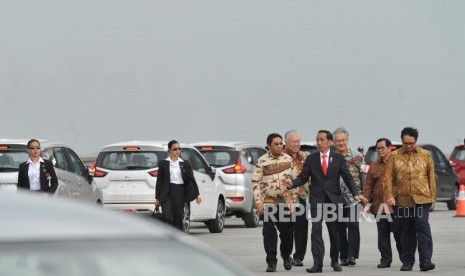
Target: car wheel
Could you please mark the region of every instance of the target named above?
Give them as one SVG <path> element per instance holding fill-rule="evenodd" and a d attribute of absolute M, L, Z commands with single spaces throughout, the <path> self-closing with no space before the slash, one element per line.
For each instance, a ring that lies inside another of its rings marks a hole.
<path fill-rule="evenodd" d="M 252 205 L 251 212 L 244 214 L 243 217 L 244 223 L 247 228 L 256 228 L 259 224 L 260 220 L 260 216 L 255 205 L 255 202 L 253 202 Z"/>
<path fill-rule="evenodd" d="M 447 206 L 449 210 L 456 210 L 457 206 L 457 203 L 459 192 L 458 186 L 455 186 L 454 191 L 454 193 L 453 198 L 452 198 L 447 202 Z"/>
<path fill-rule="evenodd" d="M 184 206 L 183 224 L 183 230 L 185 233 L 189 233 L 190 227 L 190 207 L 189 203 L 185 203 Z"/>
<path fill-rule="evenodd" d="M 224 202 L 220 199 L 219 198 L 217 207 L 217 211 L 215 219 L 209 220 L 207 224 L 210 233 L 220 233 L 222 232 L 224 228 L 225 214 L 225 207 Z"/>

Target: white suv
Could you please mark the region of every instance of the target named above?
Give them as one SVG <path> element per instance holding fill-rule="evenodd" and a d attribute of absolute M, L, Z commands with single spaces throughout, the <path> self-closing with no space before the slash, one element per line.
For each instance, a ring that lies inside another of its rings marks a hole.
<path fill-rule="evenodd" d="M 44 140 L 39 140 L 41 147 L 41 158 L 51 160 L 55 168 L 58 180 L 58 186 L 54 196 L 74 198 L 98 204 L 102 204 L 102 193 L 93 180 L 88 168 L 86 168 L 76 153 L 69 147 L 61 143 Z M 0 190 L 4 190 L 17 191 L 19 165 L 29 159 L 27 148 L 27 139 L 0 139 Z"/>
<path fill-rule="evenodd" d="M 256 145 L 243 142 L 207 141 L 192 144 L 202 153 L 211 166 L 216 167 L 216 173 L 215 182 L 219 185 L 223 185 L 226 193 L 226 197 L 227 215 L 234 215 L 242 218 L 246 227 L 256 227 L 259 225 L 260 217 L 256 209 L 252 189 L 252 174 L 259 157 L 263 155 L 267 152 L 265 148 Z"/>
<path fill-rule="evenodd" d="M 98 156 L 94 170 L 94 178 L 98 185 L 103 191 L 104 207 L 132 213 L 153 214 L 155 207 L 155 188 L 158 171 L 158 161 L 162 160 L 167 158 L 167 141 L 129 141 L 104 146 Z M 225 202 L 223 186 L 212 181 L 215 175 L 215 170 L 211 168 L 199 152 L 193 147 L 186 144 L 182 144 L 181 158 L 190 162 L 192 166 L 202 200 L 201 204 L 185 204 L 184 221 L 184 231 L 189 232 L 190 221 L 199 221 L 204 222 L 212 233 L 222 232 L 224 226 L 225 212 Z"/>

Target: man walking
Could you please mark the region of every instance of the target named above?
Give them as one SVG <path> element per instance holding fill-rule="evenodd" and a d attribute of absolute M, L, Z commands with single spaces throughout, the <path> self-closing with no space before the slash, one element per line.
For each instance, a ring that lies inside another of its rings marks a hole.
<path fill-rule="evenodd" d="M 353 197 L 342 177 L 340 183 L 343 196 L 345 201 L 345 205 L 343 209 L 343 216 L 348 221 L 340 223 L 339 235 L 340 235 L 340 261 L 341 266 L 352 266 L 356 265 L 356 261 L 359 257 L 360 245 L 360 233 L 358 217 L 361 210 L 360 206 L 356 200 Z M 347 130 L 343 128 L 337 128 L 333 133 L 336 152 L 344 156 L 348 168 L 355 182 L 358 193 L 362 193 L 365 181 L 365 175 L 362 168 L 363 162 L 363 156 L 357 151 L 350 149 L 348 145 L 349 141 L 349 134 Z"/>
<path fill-rule="evenodd" d="M 260 215 L 265 214 L 264 221 L 262 230 L 267 266 L 266 272 L 275 272 L 277 263 L 277 248 L 278 238 L 276 228 L 279 230 L 281 242 L 280 247 L 281 256 L 286 270 L 292 269 L 292 259 L 290 256 L 292 252 L 293 244 L 292 224 L 290 220 L 286 221 L 273 220 L 289 214 L 289 209 L 284 211 L 283 204 L 292 204 L 295 200 L 295 196 L 292 190 L 290 190 L 285 186 L 279 184 L 281 180 L 290 177 L 292 162 L 292 158 L 283 152 L 283 146 L 281 134 L 273 133 L 267 136 L 267 144 L 269 152 L 259 158 L 253 173 L 252 182 L 252 188 L 257 209 Z M 265 213 L 265 207 L 268 212 Z"/>
<path fill-rule="evenodd" d="M 401 131 L 402 147 L 391 154 L 391 158 L 387 161 L 384 177 L 385 193 L 388 205 L 395 206 L 394 210 L 396 217 L 396 222 L 400 232 L 403 254 L 401 271 L 411 271 L 415 261 L 415 252 L 418 244 L 419 259 L 421 271 L 433 270 L 436 266 L 431 261 L 433 249 L 433 243 L 429 221 L 429 210 L 436 198 L 436 187 L 434 163 L 430 154 L 428 151 L 416 146 L 419 133 L 417 129 L 410 127 L 406 127 Z"/>
<path fill-rule="evenodd" d="M 295 252 L 293 256 L 293 266 L 303 266 L 303 261 L 306 253 L 308 237 L 308 233 L 307 204 L 307 200 L 309 192 L 309 187 L 308 182 L 306 184 L 295 189 L 296 196 L 296 207 L 302 209 L 296 209 L 295 221 L 293 223 L 293 231 L 295 248 Z M 300 173 L 303 167 L 303 165 L 307 157 L 307 154 L 300 150 L 301 140 L 300 134 L 294 130 L 290 130 L 285 133 L 285 139 L 286 145 L 285 149 L 286 153 L 292 157 L 291 175 L 291 179 L 295 179 Z"/>
<path fill-rule="evenodd" d="M 326 225 L 328 229 L 331 246 L 330 250 L 331 264 L 334 271 L 343 271 L 338 261 L 339 253 L 339 239 L 337 215 L 338 205 L 343 205 L 343 200 L 339 180 L 342 177 L 356 200 L 366 202 L 366 199 L 358 193 L 352 176 L 347 168 L 344 157 L 329 149 L 333 139 L 331 132 L 324 130 L 320 130 L 317 134 L 316 140 L 319 151 L 312 154 L 305 161 L 302 171 L 296 179 L 292 181 L 283 179 L 282 183 L 292 188 L 298 187 L 304 185 L 310 179 L 310 210 L 312 219 L 311 246 L 314 262 L 314 266 L 305 270 L 310 273 L 322 273 L 323 259 L 325 251 L 322 235 L 322 221 L 326 219 Z M 328 214 L 322 213 L 328 209 Z M 330 215 L 329 209 L 333 211 Z"/>
<path fill-rule="evenodd" d="M 390 233 L 393 232 L 399 257 L 402 262 L 402 249 L 399 232 L 394 228 L 391 215 L 393 213 L 392 208 L 388 207 L 386 203 L 386 199 L 384 195 L 384 185 L 382 181 L 382 177 L 384 173 L 386 164 L 391 155 L 391 141 L 386 138 L 381 138 L 376 141 L 376 149 L 379 159 L 372 163 L 366 176 L 366 185 L 364 191 L 364 196 L 371 202 L 370 211 L 376 218 L 378 237 L 378 246 L 381 256 L 380 263 L 376 266 L 379 268 L 385 268 L 390 267 L 392 260 L 392 254 Z"/>

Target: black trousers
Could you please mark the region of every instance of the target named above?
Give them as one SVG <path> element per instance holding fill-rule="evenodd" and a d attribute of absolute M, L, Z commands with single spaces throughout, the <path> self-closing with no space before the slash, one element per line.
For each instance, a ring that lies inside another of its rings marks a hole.
<path fill-rule="evenodd" d="M 359 225 L 358 216 L 361 210 L 358 204 L 356 205 L 351 205 L 343 208 L 343 213 L 344 219 L 349 219 L 349 222 L 339 222 L 340 250 L 340 260 L 346 260 L 350 257 L 357 259 L 359 258 L 360 244 L 360 232 Z"/>
<path fill-rule="evenodd" d="M 174 184 L 170 184 L 168 195 L 165 201 L 161 203 L 162 211 L 162 220 L 167 223 L 172 225 L 178 229 L 183 230 L 184 202 L 185 204 L 185 190 L 184 185 Z"/>
<path fill-rule="evenodd" d="M 394 229 L 394 222 L 390 222 L 387 218 L 381 218 L 377 221 L 378 243 L 378 248 L 380 252 L 381 256 L 380 263 L 386 264 L 390 264 L 392 261 L 391 237 L 391 232 L 393 232 L 395 242 L 400 261 L 403 263 L 402 255 L 403 253 L 399 231 L 396 229 Z"/>
<path fill-rule="evenodd" d="M 283 209 L 278 208 L 278 214 L 274 217 L 278 218 L 280 215 L 288 218 L 290 220 L 286 222 L 279 222 L 281 221 L 274 222 L 269 219 L 265 216 L 264 219 L 262 231 L 263 237 L 264 247 L 266 254 L 266 260 L 267 264 L 272 265 L 277 265 L 277 246 L 278 240 L 277 229 L 279 232 L 279 237 L 281 241 L 280 246 L 280 251 L 282 259 L 288 259 L 292 253 L 293 245 L 293 235 L 292 224 L 288 215 L 283 214 L 279 214 Z M 267 205 L 264 206 L 267 208 Z"/>
<path fill-rule="evenodd" d="M 415 261 L 415 253 L 418 244 L 418 248 L 420 265 L 431 262 L 433 247 L 433 243 L 429 221 L 429 208 L 431 207 L 431 203 L 426 204 L 418 204 L 410 208 L 397 207 L 394 209 L 396 217 L 396 222 L 400 233 L 400 237 L 403 253 L 402 260 L 404 264 L 414 265 Z"/>
<path fill-rule="evenodd" d="M 323 218 L 322 213 L 323 213 L 322 209 L 324 209 L 322 204 L 319 204 L 319 207 L 310 209 L 311 213 L 312 220 L 311 241 L 311 249 L 314 261 L 314 265 L 318 266 L 323 267 L 323 259 L 325 252 L 325 248 L 323 239 L 322 234 L 322 226 Z M 337 220 L 333 221 L 326 221 L 326 225 L 328 230 L 330 242 L 330 255 L 331 261 L 338 262 L 339 252 L 339 223 Z M 329 203 L 328 197 L 325 201 Z"/>
<path fill-rule="evenodd" d="M 295 221 L 293 224 L 293 230 L 295 246 L 295 251 L 293 255 L 293 259 L 298 259 L 303 261 L 306 253 L 307 248 L 308 234 L 308 222 L 306 208 L 307 210 L 307 204 L 306 200 L 299 199 L 300 207 L 305 209 L 304 214 L 296 216 Z"/>

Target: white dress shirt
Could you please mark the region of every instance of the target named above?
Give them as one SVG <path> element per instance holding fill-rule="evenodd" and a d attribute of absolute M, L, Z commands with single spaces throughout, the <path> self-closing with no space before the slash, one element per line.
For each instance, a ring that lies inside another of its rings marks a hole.
<path fill-rule="evenodd" d="M 39 162 L 34 163 L 30 158 L 27 162 L 27 164 L 29 164 L 28 174 L 30 187 L 30 190 L 34 191 L 41 190 L 40 179 L 40 167 L 44 160 L 40 157 L 38 161 Z"/>
<path fill-rule="evenodd" d="M 173 162 L 169 157 L 165 160 L 168 160 L 170 163 L 170 183 L 182 185 L 180 184 L 184 184 L 183 177 L 182 179 L 182 174 L 180 166 L 180 162 L 184 162 L 181 158 L 177 158 L 179 159 L 175 162 Z"/>

